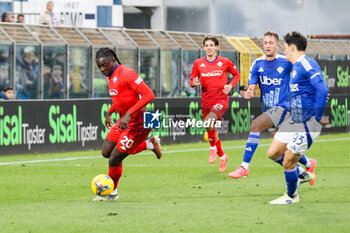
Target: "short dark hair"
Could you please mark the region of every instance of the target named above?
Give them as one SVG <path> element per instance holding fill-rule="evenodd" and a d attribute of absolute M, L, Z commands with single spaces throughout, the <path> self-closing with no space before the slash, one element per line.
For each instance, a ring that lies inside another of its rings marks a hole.
<path fill-rule="evenodd" d="M 205 39 L 203 41 L 203 45 L 205 45 L 205 42 L 209 40 L 213 41 L 215 45 L 215 46 L 219 46 L 219 42 L 217 38 L 215 37 L 205 37 Z"/>
<path fill-rule="evenodd" d="M 284 40 L 288 45 L 289 46 L 293 44 L 296 46 L 299 51 L 305 51 L 307 46 L 307 38 L 300 33 L 301 32 L 294 31 L 290 33 L 288 33 L 284 36 Z"/>
<path fill-rule="evenodd" d="M 279 37 L 277 33 L 269 30 L 264 33 L 264 37 L 267 36 L 271 36 L 275 37 L 276 40 L 279 41 Z"/>
<path fill-rule="evenodd" d="M 19 17 L 24 17 L 24 14 L 18 14 L 17 16 L 17 20 Z"/>
<path fill-rule="evenodd" d="M 243 85 L 239 87 L 239 91 L 244 90 L 242 91 L 247 91 L 247 87 Z"/>
<path fill-rule="evenodd" d="M 96 58 L 100 58 L 104 57 L 106 58 L 110 58 L 114 57 L 119 64 L 121 64 L 121 63 L 118 58 L 115 52 L 115 51 L 110 48 L 106 47 L 103 47 L 96 51 Z"/>
<path fill-rule="evenodd" d="M 10 90 L 12 91 L 15 90 L 11 87 L 7 87 L 2 91 L 5 92 L 6 92 Z"/>

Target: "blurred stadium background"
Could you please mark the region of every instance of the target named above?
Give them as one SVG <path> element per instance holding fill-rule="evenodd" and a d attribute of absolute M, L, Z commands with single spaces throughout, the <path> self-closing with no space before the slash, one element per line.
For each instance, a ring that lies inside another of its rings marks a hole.
<path fill-rule="evenodd" d="M 307 55 L 317 60 L 321 67 L 331 94 L 331 99 L 326 111 L 334 128 L 328 132 L 349 132 L 349 112 L 348 110 L 349 94 L 350 26 L 348 22 L 348 3 L 344 0 L 328 1 L 324 0 L 248 1 L 240 0 L 234 1 L 196 0 L 192 1 L 176 0 L 128 0 L 98 0 L 53 1 L 55 12 L 60 15 L 62 26 L 39 25 L 38 20 L 46 5 L 46 0 L 20 0 L 6 1 L 1 0 L 0 5 L 0 13 L 7 11 L 25 15 L 25 24 L 0 23 L 0 89 L 10 86 L 15 87 L 16 99 L 13 103 L 1 102 L 0 109 L 0 133 L 3 138 L 0 142 L 2 153 L 26 153 L 40 151 L 48 147 L 52 150 L 77 149 L 98 149 L 105 132 L 102 119 L 94 120 L 86 115 L 102 117 L 110 103 L 106 78 L 101 75 L 94 62 L 95 51 L 99 48 L 107 46 L 115 48 L 122 63 L 136 70 L 155 93 L 157 98 L 155 104 L 148 106 L 148 110 L 161 109 L 166 115 L 170 112 L 188 114 L 192 117 L 200 117 L 200 90 L 190 88 L 188 82 L 194 60 L 204 55 L 202 48 L 202 42 L 205 36 L 212 35 L 218 37 L 220 44 L 219 54 L 230 58 L 238 67 L 242 76 L 240 85 L 247 85 L 250 66 L 254 59 L 262 55 L 262 35 L 265 30 L 274 30 L 281 36 L 292 30 L 300 31 L 308 36 Z M 232 138 L 232 132 L 239 138 L 244 138 L 249 130 L 250 120 L 260 112 L 258 100 L 247 101 L 231 97 L 231 109 L 225 116 L 228 125 L 221 131 L 223 137 Z M 203 130 L 198 128 L 193 131 L 170 128 L 153 132 L 164 137 L 166 142 L 172 143 L 199 140 Z M 84 126 L 90 139 L 83 144 L 78 139 L 80 127 L 74 141 L 72 135 L 66 135 L 59 139 L 53 135 L 65 134 L 70 122 L 64 120 L 68 115 Z M 91 108 L 89 112 L 82 114 L 86 101 Z M 45 130 L 41 141 L 37 135 L 41 128 Z M 26 129 L 25 133 L 15 130 L 18 125 Z M 31 140 L 37 142 L 30 146 L 28 152 L 28 144 Z M 278 52 L 283 53 L 283 40 Z M 14 116 L 22 120 L 15 124 Z M 96 135 L 92 128 L 97 127 Z M 238 90 L 238 84 L 233 91 Z M 8 147 L 15 149 L 9 151 Z"/>

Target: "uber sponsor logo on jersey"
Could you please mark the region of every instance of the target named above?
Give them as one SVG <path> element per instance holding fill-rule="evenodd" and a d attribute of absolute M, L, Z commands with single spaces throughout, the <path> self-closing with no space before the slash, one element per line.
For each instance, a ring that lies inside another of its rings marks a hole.
<path fill-rule="evenodd" d="M 260 83 L 266 85 L 281 85 L 282 78 L 278 78 L 280 79 L 276 78 L 272 79 L 267 77 L 268 76 L 259 76 L 260 78 Z"/>
<path fill-rule="evenodd" d="M 113 89 L 109 90 L 109 92 L 110 96 L 114 96 L 118 95 L 118 91 L 116 89 Z"/>

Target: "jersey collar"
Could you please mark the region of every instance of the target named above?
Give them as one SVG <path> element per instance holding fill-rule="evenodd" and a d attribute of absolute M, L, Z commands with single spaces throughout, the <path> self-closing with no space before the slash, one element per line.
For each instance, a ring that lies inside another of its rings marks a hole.
<path fill-rule="evenodd" d="M 205 55 L 205 60 L 209 63 L 213 63 L 217 60 L 218 56 L 216 54 L 216 58 L 211 62 L 207 60 L 207 59 Z"/>
<path fill-rule="evenodd" d="M 117 64 L 117 65 L 111 76 L 108 78 L 110 78 L 116 75 L 116 71 L 119 66 L 119 64 Z"/>
<path fill-rule="evenodd" d="M 297 59 L 297 63 L 298 62 L 303 58 L 306 56 L 305 55 L 306 54 L 302 55 Z"/>

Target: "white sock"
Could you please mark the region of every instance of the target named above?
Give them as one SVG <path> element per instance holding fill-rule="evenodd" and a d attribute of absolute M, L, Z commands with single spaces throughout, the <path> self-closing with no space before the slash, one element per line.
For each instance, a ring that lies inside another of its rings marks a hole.
<path fill-rule="evenodd" d="M 306 172 L 304 168 L 300 166 L 297 166 L 298 172 L 299 175 L 304 174 L 302 173 Z"/>
<path fill-rule="evenodd" d="M 210 148 L 211 149 L 217 150 L 216 144 L 215 146 L 212 147 L 211 145 Z"/>
<path fill-rule="evenodd" d="M 149 150 L 153 150 L 154 148 L 153 142 L 152 144 L 149 140 L 146 141 L 147 147 L 146 145 L 148 151 Z"/>
<path fill-rule="evenodd" d="M 309 169 L 308 168 L 310 167 L 311 163 L 309 159 L 307 157 L 307 163 L 305 164 L 305 168 Z"/>
<path fill-rule="evenodd" d="M 222 155 L 224 156 L 218 157 L 221 159 L 219 160 L 224 160 L 226 158 L 226 154 Z"/>
<path fill-rule="evenodd" d="M 244 169 L 248 169 L 249 167 L 249 163 L 243 162 L 242 161 L 241 165 Z"/>
<path fill-rule="evenodd" d="M 110 195 L 117 195 L 118 194 L 117 189 L 116 189 L 112 191 Z"/>

